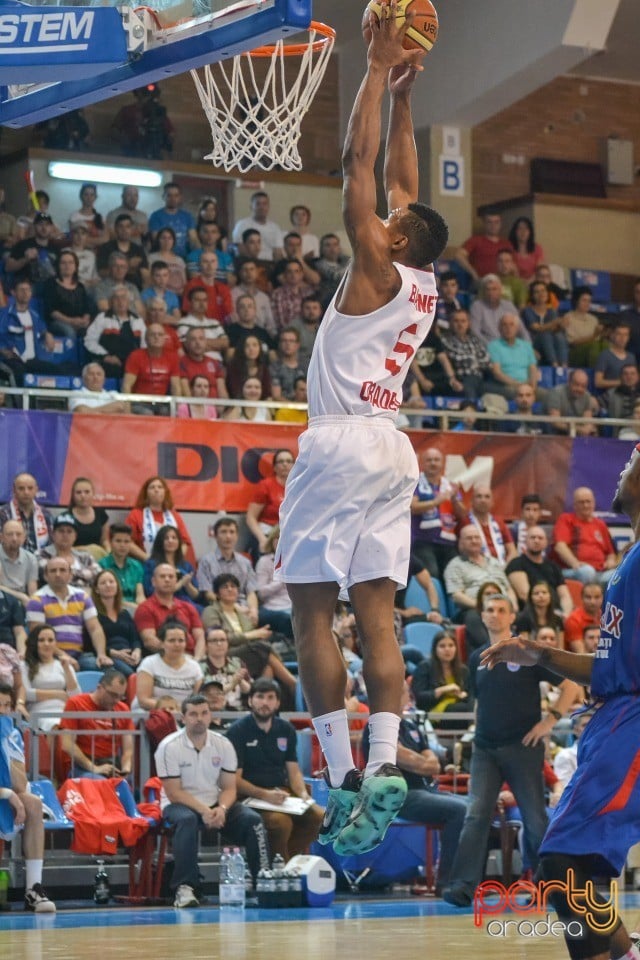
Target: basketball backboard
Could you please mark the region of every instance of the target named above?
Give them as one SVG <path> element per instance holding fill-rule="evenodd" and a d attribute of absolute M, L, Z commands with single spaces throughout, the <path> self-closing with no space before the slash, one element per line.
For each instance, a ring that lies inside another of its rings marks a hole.
<path fill-rule="evenodd" d="M 55 0 L 24 3 L 17 0 L 0 0 L 0 125 L 22 127 L 223 59 L 307 29 L 311 20 L 311 0 L 151 0 L 150 6 L 136 6 L 117 0 L 69 0 L 69 5 L 60 4 Z"/>

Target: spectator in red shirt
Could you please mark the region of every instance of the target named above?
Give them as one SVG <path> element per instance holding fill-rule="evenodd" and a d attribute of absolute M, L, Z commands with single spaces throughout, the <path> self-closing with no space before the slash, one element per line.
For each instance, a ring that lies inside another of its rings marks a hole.
<path fill-rule="evenodd" d="M 460 527 L 470 524 L 474 525 L 479 531 L 483 541 L 483 553 L 487 556 L 492 556 L 505 565 L 517 556 L 517 550 L 508 527 L 503 519 L 490 513 L 493 507 L 493 494 L 489 485 L 485 484 L 477 484 L 473 490 L 470 510 L 466 520 Z"/>
<path fill-rule="evenodd" d="M 134 724 L 130 716 L 117 719 L 95 716 L 84 718 L 72 718 L 65 714 L 72 713 L 129 712 L 129 706 L 122 702 L 126 689 L 127 681 L 124 675 L 113 666 L 104 672 L 95 690 L 91 693 L 83 693 L 70 697 L 66 702 L 64 714 L 59 725 L 61 730 L 70 732 L 62 735 L 62 749 L 71 759 L 70 776 L 94 779 L 102 779 L 114 776 L 128 776 L 132 773 L 133 757 L 133 736 Z"/>
<path fill-rule="evenodd" d="M 228 399 L 225 377 L 225 369 L 221 362 L 207 355 L 207 345 L 206 332 L 202 329 L 194 327 L 188 330 L 183 343 L 184 354 L 179 361 L 179 370 L 181 381 L 181 391 L 183 396 L 192 396 L 192 391 L 190 385 L 195 377 L 203 377 L 208 380 L 210 388 L 209 397 Z"/>
<path fill-rule="evenodd" d="M 147 327 L 146 336 L 147 346 L 133 351 L 127 358 L 121 392 L 125 394 L 144 394 L 158 396 L 181 396 L 178 359 L 176 355 L 164 350 L 166 335 L 162 325 L 154 322 Z M 134 403 L 131 408 L 133 413 L 164 415 L 168 413 L 167 404 Z"/>
<path fill-rule="evenodd" d="M 573 499 L 574 511 L 562 513 L 557 519 L 553 532 L 553 538 L 555 557 L 562 568 L 565 578 L 579 580 L 583 583 L 597 582 L 606 585 L 611 577 L 617 565 L 617 555 L 607 527 L 604 521 L 594 516 L 595 506 L 595 498 L 593 493 L 588 487 L 578 487 L 574 492 Z"/>
<path fill-rule="evenodd" d="M 509 239 L 501 235 L 502 221 L 500 214 L 488 211 L 483 216 L 484 234 L 471 235 L 455 253 L 455 259 L 472 277 L 476 282 L 488 274 L 497 272 L 497 255 L 500 250 L 509 247 Z"/>
<path fill-rule="evenodd" d="M 205 289 L 208 298 L 206 314 L 208 318 L 215 319 L 225 324 L 233 312 L 233 305 L 230 287 L 226 284 L 216 279 L 218 268 L 218 258 L 215 253 L 203 251 L 200 258 L 200 273 L 186 284 L 183 295 L 182 306 L 184 313 L 191 313 L 191 303 L 188 295 L 192 289 Z"/>
<path fill-rule="evenodd" d="M 585 652 L 584 638 L 585 630 L 589 627 L 595 627 L 599 629 L 604 593 L 603 587 L 599 583 L 595 582 L 583 585 L 581 594 L 582 602 L 581 606 L 577 606 L 565 619 L 564 630 L 566 648 L 577 653 Z"/>
<path fill-rule="evenodd" d="M 177 575 L 176 568 L 170 564 L 162 563 L 155 568 L 152 578 L 154 593 L 136 608 L 134 622 L 140 634 L 145 650 L 149 653 L 156 653 L 162 649 L 162 642 L 157 632 L 168 618 L 182 623 L 187 631 L 187 640 L 186 651 L 198 660 L 205 657 L 205 638 L 202 622 L 194 606 L 187 602 L 175 598 L 177 586 Z"/>
<path fill-rule="evenodd" d="M 262 480 L 257 486 L 251 502 L 248 506 L 246 516 L 247 526 L 256 539 L 260 553 L 265 553 L 267 549 L 267 541 L 269 534 L 279 522 L 279 509 L 284 497 L 285 484 L 294 462 L 294 455 L 287 449 L 277 449 L 273 457 L 273 475 Z"/>

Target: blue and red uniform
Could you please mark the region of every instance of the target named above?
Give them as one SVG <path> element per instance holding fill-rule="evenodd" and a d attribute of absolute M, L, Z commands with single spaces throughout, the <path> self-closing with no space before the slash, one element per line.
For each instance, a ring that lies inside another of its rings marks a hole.
<path fill-rule="evenodd" d="M 601 620 L 601 634 L 593 665 L 591 691 L 598 708 L 582 734 L 578 747 L 578 768 L 562 795 L 540 849 L 540 854 L 592 855 L 601 861 L 603 873 L 617 875 L 622 871 L 629 848 L 640 840 L 640 542 L 627 552 L 607 586 Z"/>

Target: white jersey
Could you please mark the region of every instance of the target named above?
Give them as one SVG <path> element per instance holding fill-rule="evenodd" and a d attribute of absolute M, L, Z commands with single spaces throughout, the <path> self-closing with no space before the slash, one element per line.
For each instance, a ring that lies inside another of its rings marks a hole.
<path fill-rule="evenodd" d="M 341 286 L 328 307 L 319 328 L 308 372 L 308 393 L 309 417 L 349 415 L 395 419 L 402 402 L 402 389 L 411 360 L 426 337 L 434 320 L 438 294 L 434 274 L 394 263 L 402 281 L 398 294 L 388 303 L 369 314 L 354 316 L 342 314 L 336 308 L 336 300 L 342 290 Z"/>

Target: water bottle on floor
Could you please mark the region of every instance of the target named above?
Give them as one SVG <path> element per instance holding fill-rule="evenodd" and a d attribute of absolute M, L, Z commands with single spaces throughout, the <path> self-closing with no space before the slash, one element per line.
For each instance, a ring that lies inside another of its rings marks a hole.
<path fill-rule="evenodd" d="M 101 905 L 108 904 L 111 897 L 110 884 L 108 875 L 103 860 L 98 860 L 98 870 L 95 876 L 93 898 L 96 904 Z"/>
<path fill-rule="evenodd" d="M 243 910 L 245 906 L 245 861 L 238 847 L 234 847 L 231 852 L 228 847 L 223 851 L 224 867 L 221 860 L 220 903 L 221 908 Z"/>
<path fill-rule="evenodd" d="M 0 910 L 10 910 L 10 905 L 8 901 L 9 879 L 10 879 L 8 870 L 2 869 L 0 872 Z"/>

